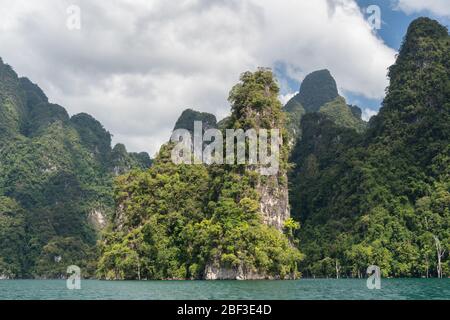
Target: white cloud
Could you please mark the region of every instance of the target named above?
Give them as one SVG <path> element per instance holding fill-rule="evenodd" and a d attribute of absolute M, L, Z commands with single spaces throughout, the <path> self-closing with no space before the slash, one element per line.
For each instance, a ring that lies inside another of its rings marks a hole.
<path fill-rule="evenodd" d="M 327 67 L 335 77 L 341 90 L 358 94 L 371 98 L 381 98 L 387 85 L 386 70 L 393 63 L 395 52 L 384 44 L 372 31 L 353 0 L 284 0 L 280 1 L 262 0 L 191 0 L 175 1 L 151 0 L 102 2 L 84 0 L 42 1 L 0 0 L 1 9 L 0 16 L 0 56 L 20 74 L 27 76 L 42 87 L 52 101 L 66 107 L 70 113 L 87 112 L 98 118 L 113 135 L 115 142 L 124 142 L 131 151 L 145 150 L 155 153 L 161 144 L 169 138 L 171 129 L 182 110 L 189 107 L 214 113 L 220 119 L 229 112 L 228 91 L 237 82 L 240 73 L 261 66 L 271 67 L 280 62 L 285 65 L 290 77 L 299 81 L 309 72 Z M 81 31 L 69 31 L 66 27 L 66 8 L 73 3 L 80 5 L 82 24 Z"/>
<path fill-rule="evenodd" d="M 286 94 L 281 94 L 279 97 L 279 99 L 284 106 L 291 98 L 292 98 L 297 94 L 295 93 L 288 93 Z"/>
<path fill-rule="evenodd" d="M 396 0 L 395 2 L 398 9 L 403 11 L 408 14 L 424 11 L 428 11 L 438 16 L 445 17 L 450 17 L 450 0 L 429 0 L 425 1 L 421 0 Z"/>
<path fill-rule="evenodd" d="M 368 108 L 364 108 L 362 111 L 362 119 L 365 121 L 369 121 L 371 117 L 377 115 L 378 113 L 379 112 Z"/>

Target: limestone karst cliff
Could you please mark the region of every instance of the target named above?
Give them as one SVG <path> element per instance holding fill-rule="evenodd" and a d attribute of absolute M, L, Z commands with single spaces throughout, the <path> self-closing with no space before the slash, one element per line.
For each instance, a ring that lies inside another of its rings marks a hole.
<path fill-rule="evenodd" d="M 277 170 L 271 175 L 260 174 L 264 164 L 174 164 L 170 156 L 175 143 L 168 143 L 162 147 L 151 169 L 143 172 L 133 172 L 119 178 L 116 196 L 118 208 L 110 234 L 106 235 L 102 248 L 102 257 L 100 261 L 99 276 L 109 279 L 145 278 L 150 279 L 247 279 L 279 278 L 283 279 L 297 277 L 296 266 L 302 256 L 285 233 L 293 230 L 285 227 L 285 222 L 290 218 L 287 186 L 287 149 L 284 144 L 280 144 Z M 278 100 L 278 87 L 271 72 L 265 69 L 242 74 L 240 81 L 230 92 L 231 114 L 224 129 L 279 129 L 281 134 L 285 133 L 283 108 Z M 188 110 L 175 128 L 192 129 L 193 120 L 214 119 L 210 115 Z M 118 264 L 120 257 L 128 257 Z"/>

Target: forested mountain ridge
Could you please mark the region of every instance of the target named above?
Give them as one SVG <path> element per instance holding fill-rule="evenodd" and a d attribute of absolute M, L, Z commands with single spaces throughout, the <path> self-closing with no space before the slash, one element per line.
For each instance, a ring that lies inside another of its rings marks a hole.
<path fill-rule="evenodd" d="M 450 218 L 450 41 L 447 29 L 429 18 L 419 18 L 410 25 L 396 62 L 389 70 L 390 83 L 380 113 L 371 119 L 368 130 L 360 134 L 341 126 L 318 114 L 305 115 L 302 120 L 302 138 L 294 149 L 292 158 L 297 167 L 291 177 L 290 196 L 293 216 L 302 221 L 302 229 L 298 234 L 302 250 L 307 256 L 299 268 L 306 276 L 362 276 L 369 264 L 379 265 L 384 276 L 439 276 L 449 274 Z"/>
<path fill-rule="evenodd" d="M 100 279 L 290 279 L 300 277 L 363 277 L 369 265 L 379 265 L 383 276 L 402 277 L 448 276 L 450 271 L 450 44 L 448 30 L 435 21 L 427 18 L 419 18 L 410 24 L 395 64 L 389 70 L 390 83 L 380 112 L 367 123 L 361 119 L 361 109 L 347 104 L 338 92 L 336 83 L 328 70 L 314 72 L 303 80 L 299 93 L 283 109 L 278 99 L 279 88 L 270 71 L 266 69 L 243 73 L 238 84 L 230 90 L 231 115 L 218 123 L 213 115 L 186 109 L 173 128 L 192 130 L 194 120 L 205 121 L 206 128 L 233 129 L 281 128 L 283 143 L 278 175 L 267 177 L 259 174 L 257 166 L 241 165 L 173 164 L 171 154 L 174 144 L 170 142 L 162 146 L 151 167 L 148 155 L 129 153 L 121 143 L 111 149 L 111 136 L 98 121 L 84 113 L 70 117 L 63 107 L 50 103 L 41 89 L 25 78 L 19 78 L 9 66 L 0 61 L 0 278 L 29 277 L 62 277 L 68 264 L 80 265 L 84 276 L 96 275 Z M 101 240 L 97 242 L 97 229 L 106 225 Z"/>
<path fill-rule="evenodd" d="M 111 151 L 111 136 L 97 120 L 86 114 L 80 114 L 70 117 L 64 108 L 58 105 L 49 103 L 48 98 L 38 86 L 26 78 L 19 78 L 12 68 L 0 59 L 0 278 L 31 277 L 59 277 L 65 274 L 67 265 L 76 264 L 85 269 L 86 275 L 93 275 L 96 240 L 99 228 L 103 227 L 114 207 L 112 192 L 114 173 L 127 172 L 131 167 L 143 168 L 149 165 L 150 159 L 147 154 L 128 154 L 124 148 L 117 153 L 117 146 Z"/>

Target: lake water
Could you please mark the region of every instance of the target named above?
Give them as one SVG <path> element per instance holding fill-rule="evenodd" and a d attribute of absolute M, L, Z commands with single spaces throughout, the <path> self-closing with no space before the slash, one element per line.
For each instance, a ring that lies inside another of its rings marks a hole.
<path fill-rule="evenodd" d="M 261 300 L 272 299 L 292 300 L 329 299 L 348 299 L 352 300 L 371 299 L 450 299 L 450 279 L 382 279 L 380 290 L 369 290 L 366 285 L 366 280 L 352 279 L 303 279 L 294 281 L 111 281 L 81 280 L 81 290 L 68 290 L 64 280 L 0 280 L 0 300 L 11 299 L 55 299 L 59 300 L 72 299 L 94 300 L 121 299 L 155 300 L 160 299 L 180 300 L 201 299 L 257 299 Z"/>

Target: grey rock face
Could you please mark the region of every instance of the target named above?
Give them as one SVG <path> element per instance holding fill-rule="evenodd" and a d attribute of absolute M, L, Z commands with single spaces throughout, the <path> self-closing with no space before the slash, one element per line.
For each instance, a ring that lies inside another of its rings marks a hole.
<path fill-rule="evenodd" d="M 263 221 L 266 225 L 274 227 L 281 232 L 283 231 L 284 222 L 290 218 L 290 213 L 288 193 L 288 187 L 280 184 L 278 177 L 274 176 L 268 178 L 268 181 L 259 185 L 257 189 L 261 196 L 260 203 L 261 213 L 263 217 Z"/>

